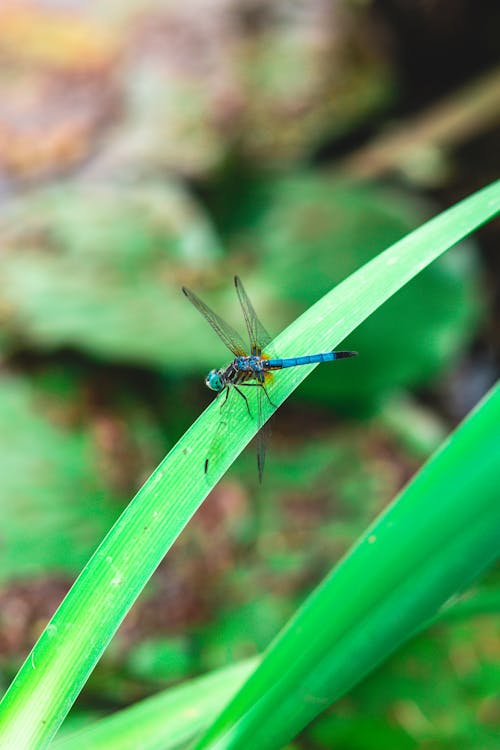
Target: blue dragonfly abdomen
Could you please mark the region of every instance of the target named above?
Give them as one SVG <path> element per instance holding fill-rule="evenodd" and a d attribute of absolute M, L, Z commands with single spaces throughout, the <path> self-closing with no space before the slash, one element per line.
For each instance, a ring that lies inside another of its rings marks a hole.
<path fill-rule="evenodd" d="M 309 364 L 329 362 L 339 359 L 355 356 L 358 353 L 351 351 L 330 351 L 332 352 L 321 353 L 310 355 L 306 355 L 292 358 L 270 359 L 263 360 L 263 367 L 271 369 L 281 369 Z"/>

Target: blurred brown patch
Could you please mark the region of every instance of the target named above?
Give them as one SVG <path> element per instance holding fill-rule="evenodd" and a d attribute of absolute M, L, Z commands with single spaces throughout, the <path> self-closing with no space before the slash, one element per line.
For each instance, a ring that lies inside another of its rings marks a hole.
<path fill-rule="evenodd" d="M 0 9 L 0 87 L 2 94 L 0 101 L 0 168 L 7 176 L 19 179 L 32 179 L 65 170 L 84 159 L 91 151 L 96 134 L 111 117 L 116 107 L 117 93 L 112 79 L 113 65 L 117 57 L 117 44 L 110 32 L 98 25 L 77 15 L 53 10 L 42 9 L 26 4 Z"/>
<path fill-rule="evenodd" d="M 0 590 L 0 658 L 18 657 L 27 654 L 45 627 L 69 589 L 70 585 L 68 581 L 58 578 L 49 578 L 44 580 L 27 581 L 20 583 L 14 583 Z"/>

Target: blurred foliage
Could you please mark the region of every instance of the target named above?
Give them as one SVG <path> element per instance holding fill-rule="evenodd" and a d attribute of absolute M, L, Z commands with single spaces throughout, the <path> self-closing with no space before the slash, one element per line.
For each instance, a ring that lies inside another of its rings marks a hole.
<path fill-rule="evenodd" d="M 143 680 L 150 681 L 156 680 L 164 682 L 174 681 L 184 677 L 193 671 L 193 663 L 189 641 L 187 637 L 169 638 L 161 638 L 144 640 L 131 650 L 125 661 L 125 669 L 129 675 Z"/>
<path fill-rule="evenodd" d="M 34 380 L 16 373 L 4 374 L 0 381 L 0 422 L 4 427 L 0 432 L 0 473 L 1 477 L 0 509 L 3 540 L 0 549 L 0 566 L 2 583 L 38 575 L 59 574 L 76 575 L 121 511 L 123 497 L 134 489 L 141 472 L 157 456 L 160 437 L 157 428 L 142 407 L 129 398 L 126 409 L 127 422 L 123 421 L 117 403 L 114 410 L 92 403 L 85 382 L 72 370 L 51 369 L 40 372 Z"/>
<path fill-rule="evenodd" d="M 118 95 L 113 80 L 113 64 L 116 60 L 117 46 L 112 30 L 96 23 L 89 17 L 66 13 L 39 4 L 23 3 L 3 3 L 0 9 L 0 85 L 2 93 L 0 100 L 0 173 L 16 179 L 32 179 L 50 175 L 54 171 L 67 169 L 79 163 L 95 149 L 96 140 L 114 112 Z"/>
<path fill-rule="evenodd" d="M 174 323 L 187 306 L 179 288 L 182 280 L 196 273 L 196 269 L 221 256 L 218 241 L 204 212 L 180 185 L 165 182 L 161 184 L 70 184 L 44 188 L 5 206 L 0 223 L 0 235 L 3 247 L 0 257 L 0 274 L 5 281 L 0 292 L 3 348 L 30 347 L 46 351 L 69 345 L 91 352 L 108 361 L 118 360 L 160 366 L 175 363 L 177 353 L 182 353 L 185 331 Z"/>
<path fill-rule="evenodd" d="M 181 4 L 159 0 L 116 0 L 102 4 L 25 1 L 0 7 L 0 348 L 2 359 L 0 378 L 1 656 L 19 660 L 48 615 L 39 602 L 56 603 L 139 484 L 202 404 L 192 380 L 230 357 L 179 292 L 182 283 L 193 287 L 230 322 L 241 319 L 230 276 L 240 273 L 266 326 L 275 333 L 352 271 L 421 222 L 435 208 L 414 194 L 356 184 L 313 167 L 307 160 L 373 123 L 394 100 L 398 74 L 388 42 L 366 4 L 326 0 L 213 0 Z M 357 369 L 318 368 L 297 393 L 314 406 L 281 411 L 263 489 L 255 490 L 255 457 L 247 451 L 229 480 L 221 483 L 179 541 L 91 679 L 87 693 L 94 704 L 127 702 L 160 685 L 259 651 L 266 646 L 297 603 L 416 468 L 444 428 L 440 418 L 406 402 L 388 400 L 397 391 L 432 383 L 462 356 L 484 311 L 475 249 L 470 241 L 435 263 L 357 329 L 344 345 L 360 352 Z M 439 629 L 413 643 L 310 731 L 314 747 L 493 750 L 499 711 L 490 687 L 498 682 L 491 622 L 478 619 Z M 327 405 L 349 413 L 376 413 L 361 427 L 334 426 Z"/>
<path fill-rule="evenodd" d="M 3 425 L 9 425 L 9 430 L 0 431 L 0 473 L 2 477 L 1 525 L 3 530 L 3 541 L 0 551 L 2 581 L 43 573 L 61 571 L 74 573 L 85 563 L 92 548 L 100 539 L 118 515 L 119 507 L 115 506 L 99 466 L 101 458 L 88 430 L 57 423 L 61 404 L 45 402 L 40 392 L 27 381 L 18 377 L 2 378 L 0 390 L 0 420 Z"/>
<path fill-rule="evenodd" d="M 350 750 L 370 750 L 374 747 L 398 750 L 465 748 L 469 750 L 494 750 L 498 745 L 498 713 L 500 709 L 497 687 L 500 677 L 500 660 L 498 628 L 491 619 L 479 617 L 450 627 L 436 626 L 428 633 L 412 641 L 323 717 L 319 718 L 308 734 L 320 750 L 338 746 Z"/>
<path fill-rule="evenodd" d="M 0 131 L 4 136 L 0 154 L 0 165 L 13 177 L 37 177 L 81 162 L 95 147 L 93 140 L 117 120 L 104 160 L 109 164 L 134 163 L 194 176 L 205 176 L 218 167 L 232 150 L 279 166 L 307 155 L 326 138 L 343 133 L 389 101 L 393 75 L 381 42 L 365 21 L 363 12 L 341 1 L 310 0 L 306 2 L 216 0 L 208 6 L 204 0 L 197 0 L 186 6 L 158 0 L 134 0 L 92 8 L 79 2 L 80 13 L 34 2 L 5 7 L 0 13 L 0 54 L 5 62 L 2 88 L 6 94 L 0 106 Z"/>

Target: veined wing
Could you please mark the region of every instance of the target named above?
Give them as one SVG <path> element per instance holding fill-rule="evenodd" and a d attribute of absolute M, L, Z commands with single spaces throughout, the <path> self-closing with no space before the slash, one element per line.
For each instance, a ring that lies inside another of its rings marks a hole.
<path fill-rule="evenodd" d="M 182 290 L 184 294 L 205 318 L 220 338 L 235 356 L 247 356 L 244 343 L 240 335 L 227 323 L 218 315 L 213 311 L 192 291 L 182 286 Z"/>
<path fill-rule="evenodd" d="M 229 400 L 236 397 L 232 388 L 230 389 L 228 399 L 222 402 L 220 410 L 220 418 L 214 434 L 210 443 L 205 461 L 204 467 L 205 475 L 208 476 L 212 468 L 217 465 L 217 458 L 221 445 L 230 439 L 231 432 L 236 426 L 231 422 L 233 421 L 231 409 L 229 407 Z M 256 390 L 257 406 L 257 420 L 258 430 L 253 444 L 256 449 L 259 483 L 262 483 L 266 453 L 270 435 L 270 423 L 269 419 L 264 425 L 264 402 L 265 396 L 262 388 L 257 387 L 249 389 L 251 391 Z M 250 416 L 255 415 L 254 407 L 255 403 L 252 397 Z"/>
<path fill-rule="evenodd" d="M 267 448 L 270 436 L 270 420 L 264 423 L 263 408 L 264 401 L 265 396 L 262 388 L 257 388 L 258 422 L 259 430 L 256 436 L 257 460 L 259 483 L 262 483 Z"/>
<path fill-rule="evenodd" d="M 258 318 L 253 306 L 247 294 L 239 277 L 235 276 L 234 281 L 240 303 L 244 316 L 250 342 L 251 349 L 251 353 L 260 355 L 267 346 L 271 340 L 271 337 Z"/>

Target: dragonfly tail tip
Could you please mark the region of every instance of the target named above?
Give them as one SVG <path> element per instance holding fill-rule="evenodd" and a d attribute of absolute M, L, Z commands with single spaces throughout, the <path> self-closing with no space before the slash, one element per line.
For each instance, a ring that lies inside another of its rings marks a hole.
<path fill-rule="evenodd" d="M 335 358 L 337 359 L 348 358 L 356 356 L 358 356 L 358 352 L 356 351 L 335 351 L 334 349 Z"/>

